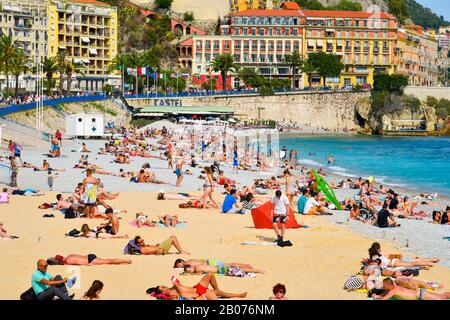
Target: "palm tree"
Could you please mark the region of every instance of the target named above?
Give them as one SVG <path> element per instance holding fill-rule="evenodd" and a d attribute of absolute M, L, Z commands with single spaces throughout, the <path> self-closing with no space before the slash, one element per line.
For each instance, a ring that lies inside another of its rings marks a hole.
<path fill-rule="evenodd" d="M 43 72 L 45 73 L 47 81 L 46 87 L 47 91 L 47 95 L 51 95 L 52 91 L 53 83 L 53 75 L 59 71 L 59 67 L 56 58 L 52 57 L 48 58 L 49 57 L 45 57 L 43 63 Z"/>
<path fill-rule="evenodd" d="M 4 36 L 4 35 L 0 37 L 0 63 L 2 71 L 5 73 L 6 79 L 6 88 L 8 92 L 9 90 L 9 75 L 11 63 L 12 58 L 16 50 L 14 43 L 11 36 Z"/>
<path fill-rule="evenodd" d="M 302 66 L 302 71 L 307 74 L 308 87 L 309 86 L 311 86 L 311 74 L 315 72 L 316 70 L 311 63 L 310 60 L 306 60 L 304 63 L 303 68 Z"/>
<path fill-rule="evenodd" d="M 72 77 L 75 73 L 79 73 L 83 75 L 84 75 L 84 65 L 80 63 L 75 63 L 74 59 L 70 60 L 72 61 L 65 60 L 64 63 L 60 69 L 60 73 L 64 75 L 65 80 L 67 84 L 66 91 L 66 96 L 69 96 L 71 88 L 72 82 Z"/>
<path fill-rule="evenodd" d="M 285 56 L 285 63 L 289 65 L 289 66 L 292 71 L 292 89 L 296 88 L 295 87 L 295 81 L 297 73 L 297 71 L 303 67 L 304 63 L 304 61 L 301 55 L 298 51 L 294 51 L 293 53 Z"/>
<path fill-rule="evenodd" d="M 223 83 L 223 91 L 227 91 L 227 76 L 229 71 L 234 72 L 238 68 L 232 55 L 227 53 L 223 53 L 225 54 L 220 54 L 212 61 L 211 66 L 213 71 L 222 73 L 221 74 Z"/>
<path fill-rule="evenodd" d="M 12 56 L 10 64 L 10 70 L 12 74 L 15 78 L 15 87 L 14 94 L 17 98 L 18 92 L 18 88 L 19 84 L 18 83 L 19 78 L 22 73 L 26 73 L 29 69 L 29 60 L 22 49 L 16 49 L 13 56 Z"/>

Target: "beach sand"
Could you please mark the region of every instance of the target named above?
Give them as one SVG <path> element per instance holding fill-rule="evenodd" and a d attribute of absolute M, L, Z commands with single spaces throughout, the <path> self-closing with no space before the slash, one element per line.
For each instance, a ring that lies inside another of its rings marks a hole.
<path fill-rule="evenodd" d="M 80 287 L 73 290 L 79 299 L 95 279 L 101 280 L 105 285 L 102 295 L 102 299 L 151 299 L 145 292 L 147 288 L 160 284 L 170 285 L 170 277 L 180 272 L 172 268 L 175 258 L 212 258 L 230 262 L 243 262 L 267 269 L 267 273 L 253 278 L 217 277 L 222 290 L 233 292 L 248 291 L 248 299 L 267 299 L 271 294 L 272 285 L 280 282 L 286 285 L 289 299 L 366 299 L 366 293 L 349 293 L 341 288 L 348 276 L 359 271 L 359 261 L 367 255 L 367 250 L 373 241 L 350 231 L 347 225 L 335 225 L 324 217 L 307 217 L 296 215 L 297 219 L 312 227 L 287 231 L 286 239 L 291 240 L 295 246 L 282 248 L 273 246 L 241 245 L 241 241 L 271 241 L 275 238 L 273 230 L 258 230 L 254 228 L 251 215 L 221 215 L 216 210 L 178 209 L 178 201 L 156 201 L 155 193 L 135 192 L 123 193 L 110 204 L 118 208 L 127 210 L 127 214 L 122 214 L 120 232 L 130 236 L 141 235 L 148 244 L 158 243 L 171 235 L 176 235 L 185 250 L 191 252 L 191 256 L 172 254 L 161 256 L 123 256 L 122 251 L 128 239 L 94 240 L 67 237 L 63 234 L 87 222 L 91 227 L 100 224 L 101 220 L 89 221 L 85 219 L 65 220 L 58 211 L 37 209 L 38 205 L 44 202 L 53 202 L 56 192 L 48 192 L 45 196 L 39 197 L 12 196 L 10 205 L 0 205 L 0 217 L 11 234 L 20 236 L 19 240 L 0 240 L 0 259 L 4 276 L 0 278 L 0 299 L 17 299 L 21 293 L 30 287 L 30 279 L 39 258 L 46 258 L 59 254 L 79 253 L 84 254 L 94 253 L 103 258 L 129 258 L 134 262 L 130 265 L 77 267 L 69 266 L 49 266 L 49 272 L 53 275 L 60 274 L 64 276 L 78 274 Z M 137 211 L 144 211 L 152 220 L 163 214 L 179 214 L 181 220 L 187 221 L 186 228 L 151 228 L 135 229 L 129 224 Z M 450 269 L 438 265 L 430 270 L 421 271 L 420 279 L 438 281 L 444 284 L 446 288 L 450 288 Z M 398 253 L 398 249 L 391 242 L 381 241 L 383 253 Z M 194 285 L 201 277 L 197 276 L 178 276 L 183 284 Z M 54 213 L 56 218 L 42 218 L 44 213 Z"/>

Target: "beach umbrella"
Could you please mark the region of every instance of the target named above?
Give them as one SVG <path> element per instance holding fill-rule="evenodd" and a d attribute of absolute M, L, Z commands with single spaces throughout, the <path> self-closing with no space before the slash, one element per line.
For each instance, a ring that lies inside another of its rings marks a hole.
<path fill-rule="evenodd" d="M 270 201 L 263 205 L 253 209 L 251 213 L 252 215 L 253 221 L 256 229 L 273 229 L 271 213 L 272 206 L 272 202 Z M 285 226 L 287 229 L 294 228 L 301 228 L 302 226 L 298 224 L 295 218 L 293 211 L 289 208 L 288 217 Z"/>

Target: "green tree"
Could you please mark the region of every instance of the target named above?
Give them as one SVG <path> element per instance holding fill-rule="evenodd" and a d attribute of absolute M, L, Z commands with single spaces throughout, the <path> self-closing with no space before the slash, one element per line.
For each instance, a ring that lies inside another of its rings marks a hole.
<path fill-rule="evenodd" d="M 389 11 L 392 14 L 398 19 L 401 24 L 405 23 L 405 19 L 409 18 L 409 11 L 407 6 L 404 0 L 387 0 Z"/>
<path fill-rule="evenodd" d="M 45 84 L 46 84 L 47 95 L 51 95 L 52 94 L 52 90 L 55 84 L 55 82 L 53 78 L 54 74 L 58 73 L 59 71 L 59 67 L 55 57 L 45 57 L 43 63 L 43 72 L 45 73 L 46 79 L 47 79 Z"/>
<path fill-rule="evenodd" d="M 250 68 L 241 68 L 238 72 L 237 74 L 239 78 L 243 81 L 246 86 L 250 86 L 254 88 L 259 88 L 264 85 L 264 77 L 257 73 L 254 69 Z"/>
<path fill-rule="evenodd" d="M 186 22 L 193 21 L 195 20 L 194 13 L 192 11 L 188 11 L 183 14 L 183 20 Z"/>
<path fill-rule="evenodd" d="M 301 55 L 298 51 L 294 51 L 293 53 L 285 56 L 285 63 L 289 65 L 289 66 L 292 71 L 292 84 L 291 88 L 294 89 L 295 87 L 295 80 L 299 70 L 303 67 L 304 63 L 304 60 Z"/>
<path fill-rule="evenodd" d="M 225 53 L 223 54 L 219 54 L 211 63 L 212 70 L 216 72 L 220 72 L 222 77 L 223 86 L 223 90 L 226 91 L 227 89 L 227 84 L 228 72 L 233 72 L 237 69 L 237 65 L 235 63 L 234 58 L 231 54 Z"/>
<path fill-rule="evenodd" d="M 302 9 L 311 10 L 324 10 L 325 8 L 319 1 L 315 0 L 295 0 L 295 2 L 297 2 Z"/>
<path fill-rule="evenodd" d="M 311 86 L 311 76 L 315 71 L 316 73 L 316 68 L 312 65 L 310 59 L 306 59 L 304 65 L 303 64 L 303 69 L 302 71 L 307 74 L 308 87 L 309 86 Z"/>
<path fill-rule="evenodd" d="M 0 70 L 5 74 L 6 80 L 6 89 L 9 93 L 10 86 L 9 88 L 9 76 L 11 68 L 12 59 L 16 51 L 12 37 L 4 35 L 0 37 Z"/>
<path fill-rule="evenodd" d="M 328 10 L 347 11 L 362 11 L 363 8 L 361 4 L 359 3 L 348 0 L 341 0 L 339 3 L 333 6 L 328 6 L 327 8 Z"/>
<path fill-rule="evenodd" d="M 173 2 L 173 0 L 155 0 L 154 2 L 159 8 L 166 9 L 170 8 Z"/>
<path fill-rule="evenodd" d="M 84 75 L 84 71 L 85 69 L 84 65 L 79 63 L 75 63 L 74 59 L 70 60 L 66 60 L 62 66 L 60 66 L 60 73 L 62 73 L 66 82 L 66 96 L 69 96 L 70 94 L 71 87 L 72 83 L 72 76 L 76 73 L 80 73 L 78 74 Z"/>
<path fill-rule="evenodd" d="M 447 114 L 450 114 L 450 100 L 443 98 L 441 98 L 437 104 L 436 107 L 436 109 L 440 109 L 445 108 L 447 110 Z"/>
<path fill-rule="evenodd" d="M 412 120 L 414 120 L 414 114 L 418 112 L 420 110 L 421 104 L 420 100 L 414 96 L 410 95 L 404 95 L 406 96 L 402 96 L 401 101 L 404 105 L 408 107 L 411 111 Z"/>
<path fill-rule="evenodd" d="M 438 99 L 432 96 L 427 96 L 426 101 L 426 105 L 430 107 L 435 108 L 437 105 L 439 101 L 438 100 Z"/>
<path fill-rule="evenodd" d="M 406 76 L 396 74 L 390 75 L 386 73 L 382 73 L 374 76 L 374 91 L 386 91 L 390 93 L 397 93 L 402 94 L 404 87 L 408 85 L 408 77 Z"/>
<path fill-rule="evenodd" d="M 205 90 L 210 91 L 212 89 L 213 91 L 216 87 L 217 83 L 217 78 L 213 77 L 210 77 L 206 82 L 202 84 L 202 88 Z"/>
<path fill-rule="evenodd" d="M 25 74 L 29 69 L 29 64 L 30 62 L 28 58 L 25 54 L 23 50 L 24 49 L 16 49 L 11 59 L 10 66 L 10 70 L 15 79 L 15 87 L 14 94 L 17 98 L 18 93 L 19 79 L 19 78 L 21 74 Z"/>
<path fill-rule="evenodd" d="M 336 55 L 330 54 L 323 52 L 313 53 L 309 54 L 308 60 L 311 65 L 320 76 L 323 80 L 324 87 L 326 84 L 326 77 L 335 77 L 339 76 L 341 72 L 345 67 L 345 66 L 341 61 L 340 57 Z"/>

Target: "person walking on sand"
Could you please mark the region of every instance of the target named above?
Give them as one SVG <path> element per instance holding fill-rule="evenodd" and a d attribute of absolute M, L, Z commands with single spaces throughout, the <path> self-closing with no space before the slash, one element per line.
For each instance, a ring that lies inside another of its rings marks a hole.
<path fill-rule="evenodd" d="M 211 167 L 205 167 L 205 172 L 207 176 L 206 179 L 205 183 L 203 185 L 204 194 L 203 195 L 203 208 L 204 210 L 207 206 L 208 201 L 206 200 L 209 198 L 216 208 L 220 208 L 219 207 L 218 203 L 214 200 L 213 196 L 214 188 L 214 182 Z"/>
<path fill-rule="evenodd" d="M 59 145 L 62 146 L 62 133 L 58 130 L 60 129 L 58 129 L 55 134 L 56 139 L 59 141 Z"/>
<path fill-rule="evenodd" d="M 83 181 L 83 191 L 82 195 L 80 199 L 81 203 L 85 205 L 85 212 L 88 218 L 90 219 L 94 218 L 95 213 L 95 209 L 97 198 L 97 188 L 99 183 L 97 179 L 92 176 L 92 169 L 86 169 L 86 177 Z"/>
<path fill-rule="evenodd" d="M 183 159 L 183 152 L 180 152 L 179 154 L 179 158 L 177 161 L 176 166 L 175 173 L 177 177 L 176 183 L 176 187 L 179 187 L 184 178 L 182 173 Z"/>
<path fill-rule="evenodd" d="M 283 240 L 285 233 L 285 224 L 287 219 L 290 206 L 288 198 L 282 194 L 281 190 L 277 190 L 274 197 L 272 199 L 272 217 L 273 227 L 277 236 L 277 242 L 278 246 L 282 247 L 287 246 L 292 246 L 292 244 L 289 240 L 284 242 Z M 278 221 L 281 225 L 281 233 L 278 227 Z"/>
<path fill-rule="evenodd" d="M 13 187 L 17 187 L 17 183 L 18 167 L 16 163 L 14 155 L 9 157 L 11 169 L 11 173 L 10 180 L 11 178 L 10 186 Z"/>

